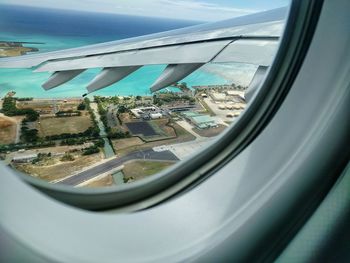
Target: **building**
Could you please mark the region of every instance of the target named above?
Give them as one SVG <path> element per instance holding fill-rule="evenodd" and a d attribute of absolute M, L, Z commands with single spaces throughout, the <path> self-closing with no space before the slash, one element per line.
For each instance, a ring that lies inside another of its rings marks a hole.
<path fill-rule="evenodd" d="M 223 110 L 244 110 L 246 106 L 246 104 L 242 103 L 225 103 L 227 104 L 222 104 L 218 105 L 218 109 Z"/>
<path fill-rule="evenodd" d="M 242 100 L 244 101 L 245 99 L 245 93 L 244 91 L 232 90 L 227 90 L 226 93 L 227 96 L 238 97 Z"/>
<path fill-rule="evenodd" d="M 198 116 L 202 115 L 196 112 L 190 111 L 187 112 L 182 113 L 182 115 L 186 118 L 190 118 L 196 116 Z"/>
<path fill-rule="evenodd" d="M 140 118 L 143 113 L 143 111 L 139 109 L 131 109 L 132 114 L 137 118 Z"/>
<path fill-rule="evenodd" d="M 181 105 L 179 106 L 169 106 L 163 107 L 170 111 L 175 112 L 180 112 L 185 111 L 192 110 L 198 107 L 195 105 Z"/>
<path fill-rule="evenodd" d="M 244 110 L 246 106 L 246 104 L 242 103 L 236 103 L 235 105 L 234 103 L 233 109 L 240 110 Z"/>
<path fill-rule="evenodd" d="M 240 112 L 231 112 L 227 113 L 226 117 L 230 118 L 234 118 L 239 116 L 240 114 Z"/>
<path fill-rule="evenodd" d="M 203 129 L 215 127 L 217 127 L 217 125 L 216 120 L 208 115 L 203 115 L 196 112 L 186 112 L 182 114 L 186 119 L 188 121 L 196 127 L 196 128 Z"/>
<path fill-rule="evenodd" d="M 143 107 L 132 109 L 131 110 L 132 114 L 137 118 L 144 118 L 144 115 L 149 115 L 151 113 L 158 113 L 160 109 L 154 106 L 149 106 L 151 107 Z"/>
<path fill-rule="evenodd" d="M 213 92 L 210 93 L 211 98 L 215 101 L 220 101 L 218 102 L 226 101 L 227 98 L 225 93 Z"/>
<path fill-rule="evenodd" d="M 36 154 L 23 154 L 21 155 L 17 155 L 12 158 L 12 162 L 17 163 L 29 163 L 31 162 L 39 156 Z"/>
<path fill-rule="evenodd" d="M 202 129 L 217 127 L 218 126 L 215 120 L 211 117 L 207 115 L 203 115 L 201 116 L 196 116 L 192 118 L 192 122 L 197 128 Z"/>
<path fill-rule="evenodd" d="M 159 119 L 163 117 L 164 116 L 160 113 L 152 113 L 149 115 L 151 119 Z"/>

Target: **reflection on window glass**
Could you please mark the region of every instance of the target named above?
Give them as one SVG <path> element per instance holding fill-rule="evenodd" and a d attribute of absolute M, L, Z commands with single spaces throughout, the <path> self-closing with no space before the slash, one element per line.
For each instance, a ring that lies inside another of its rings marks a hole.
<path fill-rule="evenodd" d="M 236 121 L 247 105 L 246 92 L 260 65 L 238 63 L 213 63 L 205 65 L 187 77 L 159 91 L 152 93 L 149 88 L 164 69 L 166 65 L 153 65 L 143 67 L 118 83 L 84 96 L 86 86 L 101 70 L 92 68 L 58 88 L 46 91 L 41 86 L 49 77 L 50 73 L 33 73 L 32 69 L 0 68 L 0 158 L 9 166 L 21 172 L 48 182 L 81 187 L 104 187 L 130 183 L 155 174 L 185 159 L 203 148 Z M 287 5 L 288 1 L 267 2 L 264 6 L 258 1 L 189 1 L 135 1 L 131 4 L 126 1 L 88 1 L 61 1 L 53 6 L 46 1 L 5 1 L 0 6 L 0 57 L 12 57 L 70 48 L 132 37 L 214 21 Z M 155 16 L 154 10 L 159 10 Z"/>

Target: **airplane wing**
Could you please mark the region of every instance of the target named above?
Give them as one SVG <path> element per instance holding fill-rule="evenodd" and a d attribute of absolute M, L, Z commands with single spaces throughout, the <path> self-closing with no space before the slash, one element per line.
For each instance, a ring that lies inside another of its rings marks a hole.
<path fill-rule="evenodd" d="M 61 85 L 74 78 L 89 68 L 101 68 L 101 72 L 87 85 L 88 93 L 101 89 L 119 81 L 135 71 L 145 65 L 164 64 L 168 65 L 162 74 L 151 87 L 152 92 L 162 89 L 184 78 L 205 64 L 210 63 L 237 62 L 254 64 L 265 67 L 269 66 L 274 57 L 283 28 L 287 10 L 286 7 L 214 23 L 212 23 L 138 37 L 77 48 L 26 56 L 0 59 L 0 68 L 31 68 L 36 72 L 52 72 L 51 76 L 42 86 L 47 90 Z"/>

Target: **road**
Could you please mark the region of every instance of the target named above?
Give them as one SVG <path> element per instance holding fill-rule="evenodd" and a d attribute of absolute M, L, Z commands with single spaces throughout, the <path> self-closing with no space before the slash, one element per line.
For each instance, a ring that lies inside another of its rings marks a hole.
<path fill-rule="evenodd" d="M 68 185 L 75 186 L 93 178 L 99 175 L 110 171 L 115 168 L 120 166 L 124 163 L 131 160 L 153 160 L 172 161 L 176 161 L 180 160 L 170 151 L 157 152 L 150 149 L 146 150 L 134 152 L 122 157 L 113 159 L 109 161 L 82 172 L 58 182 L 58 183 Z"/>
<path fill-rule="evenodd" d="M 12 116 L 12 118 L 7 116 L 2 113 L 0 113 L 0 117 L 1 117 L 9 121 L 14 123 L 16 126 L 16 132 L 15 141 L 13 142 L 18 143 L 19 143 L 20 139 L 20 133 L 22 124 L 21 120 L 13 118 Z M 0 100 L 0 109 L 2 109 L 2 100 Z"/>
<path fill-rule="evenodd" d="M 117 113 L 117 108 L 115 106 L 111 106 L 107 108 L 107 118 L 108 126 L 111 127 L 115 127 L 119 125 L 117 118 L 115 114 L 116 111 Z"/>
<path fill-rule="evenodd" d="M 100 135 L 103 139 L 105 141 L 104 150 L 105 157 L 108 158 L 115 156 L 112 146 L 110 143 L 110 141 L 106 138 L 107 134 L 105 130 L 104 124 L 102 123 L 101 118 L 98 111 L 98 107 L 97 103 L 92 102 L 90 105 L 91 109 L 93 110 L 96 117 L 97 122 L 100 130 Z"/>
<path fill-rule="evenodd" d="M 21 121 L 17 121 L 16 126 L 16 134 L 15 143 L 19 143 L 20 142 L 20 138 L 21 132 L 22 123 Z"/>
<path fill-rule="evenodd" d="M 180 121 L 175 122 L 188 132 L 197 138 L 196 139 L 196 140 L 201 139 L 199 140 L 204 140 L 208 138 L 204 137 L 203 137 L 198 134 L 197 133 L 193 131 L 194 126 L 191 125 L 191 124 L 184 120 Z"/>
<path fill-rule="evenodd" d="M 207 138 L 203 139 L 197 139 L 194 141 L 186 142 L 177 144 L 167 145 L 158 146 L 153 148 L 153 150 L 157 151 L 157 152 L 170 151 L 181 160 L 183 160 L 196 153 L 197 152 L 201 151 L 210 144 L 213 140 L 213 138 Z"/>

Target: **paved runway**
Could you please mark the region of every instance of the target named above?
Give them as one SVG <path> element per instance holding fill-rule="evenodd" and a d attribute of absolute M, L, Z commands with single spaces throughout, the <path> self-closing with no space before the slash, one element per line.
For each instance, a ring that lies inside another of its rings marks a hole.
<path fill-rule="evenodd" d="M 164 152 L 169 151 L 173 153 L 178 159 L 183 160 L 196 153 L 197 152 L 201 151 L 210 144 L 213 140 L 213 138 L 208 138 L 206 139 L 198 139 L 194 141 L 186 142 L 177 144 L 167 145 L 158 146 L 153 148 L 155 151 L 160 152 Z"/>
<path fill-rule="evenodd" d="M 110 171 L 115 168 L 120 166 L 124 163 L 131 160 L 153 160 L 172 161 L 176 161 L 180 160 L 170 151 L 157 152 L 150 149 L 149 150 L 137 151 L 120 158 L 116 158 L 105 163 L 99 165 L 70 177 L 59 182 L 58 183 L 62 184 L 75 186 L 86 181 L 106 172 Z"/>

